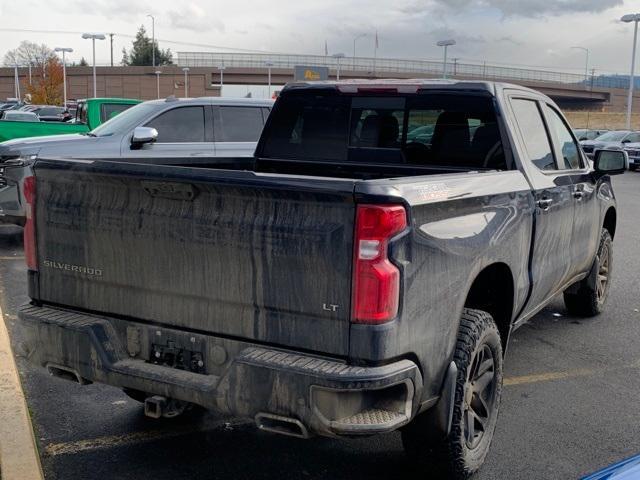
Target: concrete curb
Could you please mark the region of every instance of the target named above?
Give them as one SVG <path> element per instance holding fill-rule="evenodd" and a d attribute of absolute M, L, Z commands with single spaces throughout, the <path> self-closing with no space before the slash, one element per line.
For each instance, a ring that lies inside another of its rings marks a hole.
<path fill-rule="evenodd" d="M 4 480 L 40 480 L 44 478 L 26 402 L 11 348 L 8 333 L 0 307 L 0 477 Z"/>

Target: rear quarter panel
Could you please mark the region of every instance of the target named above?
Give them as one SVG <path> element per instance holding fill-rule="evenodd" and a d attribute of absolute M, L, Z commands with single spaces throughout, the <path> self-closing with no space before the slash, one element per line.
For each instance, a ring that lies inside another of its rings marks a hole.
<path fill-rule="evenodd" d="M 356 189 L 358 202 L 380 201 L 404 203 L 408 210 L 410 230 L 391 242 L 390 255 L 403 274 L 401 311 L 394 322 L 378 327 L 352 326 L 350 354 L 355 358 L 376 360 L 415 355 L 421 366 L 425 382 L 425 395 L 436 395 L 440 390 L 444 368 L 452 359 L 461 313 L 472 282 L 484 268 L 495 263 L 504 263 L 511 271 L 514 285 L 513 316 L 517 314 L 525 302 L 529 291 L 528 263 L 532 230 L 533 201 L 526 178 L 520 171 L 446 175 L 400 180 L 361 183 Z"/>

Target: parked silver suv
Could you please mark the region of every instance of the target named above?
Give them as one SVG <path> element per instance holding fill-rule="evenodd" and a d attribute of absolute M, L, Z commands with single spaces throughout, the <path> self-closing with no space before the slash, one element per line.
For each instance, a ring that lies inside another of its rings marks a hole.
<path fill-rule="evenodd" d="M 30 163 L 38 157 L 95 158 L 122 161 L 134 160 L 138 163 L 170 164 L 174 165 L 199 163 L 224 162 L 224 158 L 252 157 L 263 127 L 273 104 L 272 100 L 218 98 L 178 99 L 171 97 L 164 100 L 148 101 L 135 106 L 106 122 L 87 134 L 62 135 L 42 137 L 23 138 L 0 143 L 0 222 L 22 224 L 24 220 L 24 203 L 19 187 L 23 178 L 30 174 Z"/>

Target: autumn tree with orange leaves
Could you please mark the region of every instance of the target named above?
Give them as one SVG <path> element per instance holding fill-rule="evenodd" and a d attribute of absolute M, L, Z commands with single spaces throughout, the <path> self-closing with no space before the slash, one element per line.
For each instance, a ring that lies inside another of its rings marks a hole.
<path fill-rule="evenodd" d="M 37 75 L 32 81 L 32 84 L 28 86 L 27 91 L 30 95 L 32 104 L 53 105 L 62 105 L 63 101 L 63 68 L 60 60 L 56 57 L 51 57 L 46 60 L 43 66 L 41 75 Z"/>

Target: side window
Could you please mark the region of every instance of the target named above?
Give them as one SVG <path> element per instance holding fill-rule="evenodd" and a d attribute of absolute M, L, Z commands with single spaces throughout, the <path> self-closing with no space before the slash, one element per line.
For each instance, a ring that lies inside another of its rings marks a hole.
<path fill-rule="evenodd" d="M 264 123 L 261 108 L 255 107 L 230 107 L 222 106 L 218 108 L 218 114 L 214 122 L 214 137 L 216 142 L 255 142 L 259 139 Z"/>
<path fill-rule="evenodd" d="M 180 143 L 201 142 L 205 142 L 205 129 L 204 108 L 200 106 L 194 106 L 192 107 L 180 107 L 165 112 L 149 122 L 144 126 L 155 128 L 158 132 L 158 136 L 157 143 Z"/>
<path fill-rule="evenodd" d="M 640 133 L 631 133 L 624 139 L 630 141 L 626 143 L 640 143 Z"/>
<path fill-rule="evenodd" d="M 535 101 L 523 99 L 512 99 L 511 102 L 516 118 L 518 126 L 526 148 L 529 158 L 536 167 L 541 170 L 555 170 L 556 166 L 551 146 L 543 120 L 541 113 Z"/>
<path fill-rule="evenodd" d="M 101 110 L 100 114 L 101 122 L 103 123 L 114 117 L 116 115 L 126 110 L 132 106 L 128 104 L 112 104 L 106 103 L 101 105 Z"/>
<path fill-rule="evenodd" d="M 76 114 L 76 118 L 78 123 L 86 124 L 87 122 L 87 114 L 86 103 L 80 103 L 77 110 Z"/>
<path fill-rule="evenodd" d="M 262 108 L 263 120 L 265 124 L 267 119 L 268 118 L 271 111 L 271 108 L 265 107 Z"/>
<path fill-rule="evenodd" d="M 545 105 L 545 109 L 549 123 L 549 128 L 557 146 L 561 153 L 562 157 L 561 166 L 565 169 L 577 169 L 581 168 L 581 163 L 579 149 L 565 123 L 558 113 L 553 109 Z"/>

